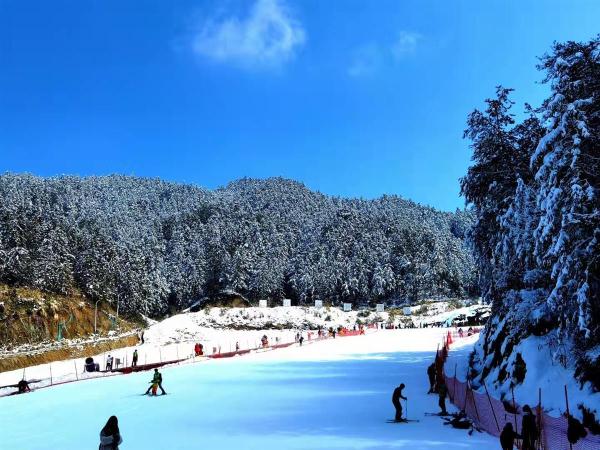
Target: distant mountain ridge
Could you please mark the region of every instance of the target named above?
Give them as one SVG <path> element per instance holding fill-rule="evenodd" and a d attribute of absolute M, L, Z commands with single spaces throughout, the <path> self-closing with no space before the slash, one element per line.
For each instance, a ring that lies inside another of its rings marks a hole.
<path fill-rule="evenodd" d="M 190 185 L 167 182 L 161 180 L 117 175 L 84 178 L 73 176 L 45 178 L 24 174 L 5 174 L 0 177 L 0 281 L 8 284 L 30 286 L 52 292 L 66 293 L 76 288 L 92 299 L 100 298 L 115 303 L 119 300 L 122 311 L 159 315 L 170 309 L 187 306 L 193 300 L 227 289 L 242 293 L 253 301 L 263 298 L 291 298 L 296 303 L 311 302 L 316 299 L 357 302 L 394 298 L 414 300 L 432 296 L 462 297 L 476 293 L 477 274 L 470 253 L 464 244 L 465 233 L 473 221 L 469 211 L 441 212 L 395 196 L 386 196 L 373 200 L 337 198 L 314 192 L 298 182 L 281 178 L 260 180 L 245 178 L 213 191 Z"/>

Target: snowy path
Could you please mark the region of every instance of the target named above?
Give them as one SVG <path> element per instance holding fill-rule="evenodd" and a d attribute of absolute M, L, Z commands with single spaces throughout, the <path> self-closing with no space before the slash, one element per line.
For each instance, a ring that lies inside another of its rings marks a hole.
<path fill-rule="evenodd" d="M 28 450 L 55 448 L 70 449 L 96 448 L 99 430 L 111 414 L 118 415 L 124 441 L 122 449 L 307 449 L 389 449 L 393 448 L 428 449 L 493 449 L 498 445 L 493 437 L 477 433 L 470 438 L 464 431 L 443 426 L 439 418 L 422 416 L 425 411 L 437 411 L 437 397 L 425 395 L 427 384 L 425 372 L 440 337 L 440 330 L 413 330 L 383 331 L 364 336 L 330 340 L 300 348 L 296 347 L 238 358 L 163 369 L 164 387 L 170 394 L 164 397 L 150 398 L 139 395 L 146 387 L 151 375 L 146 373 L 86 381 L 0 399 L 0 421 L 3 425 L 2 448 Z M 400 382 L 405 382 L 409 417 L 421 419 L 419 423 L 403 424 L 387 424 L 386 419 L 392 418 L 391 391 Z"/>

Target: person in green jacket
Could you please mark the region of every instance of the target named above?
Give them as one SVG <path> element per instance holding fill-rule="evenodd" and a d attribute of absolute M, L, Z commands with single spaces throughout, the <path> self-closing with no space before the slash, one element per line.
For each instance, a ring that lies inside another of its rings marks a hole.
<path fill-rule="evenodd" d="M 157 368 L 155 368 L 153 378 L 148 389 L 145 393 L 145 395 L 149 394 L 152 388 L 152 385 L 156 383 L 157 384 L 161 391 L 161 395 L 165 395 L 166 393 L 162 386 L 162 374 L 159 372 Z"/>

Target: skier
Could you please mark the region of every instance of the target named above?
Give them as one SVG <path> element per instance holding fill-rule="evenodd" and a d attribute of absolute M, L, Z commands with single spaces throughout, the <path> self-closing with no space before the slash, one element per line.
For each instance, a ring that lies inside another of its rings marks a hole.
<path fill-rule="evenodd" d="M 447 394 L 447 388 L 444 381 L 442 380 L 441 380 L 438 386 L 439 403 L 438 403 L 441 409 L 440 415 L 447 415 L 448 413 L 446 409 L 445 402 Z"/>
<path fill-rule="evenodd" d="M 238 341 L 236 341 L 235 347 L 235 351 L 238 352 L 240 350 L 240 346 Z"/>
<path fill-rule="evenodd" d="M 523 441 L 522 450 L 535 450 L 536 446 L 536 442 L 538 437 L 538 430 L 536 422 L 536 418 L 533 414 L 531 409 L 528 404 L 523 407 L 524 415 L 522 421 L 521 432 Z"/>
<path fill-rule="evenodd" d="M 436 376 L 436 367 L 435 362 L 429 366 L 427 370 L 427 374 L 429 379 L 430 387 L 429 391 L 427 393 L 429 394 L 435 392 Z"/>
<path fill-rule="evenodd" d="M 199 347 L 199 343 L 196 343 L 194 346 L 194 352 L 195 356 L 199 356 L 200 349 Z"/>
<path fill-rule="evenodd" d="M 108 420 L 106 424 L 103 428 L 100 433 L 100 441 L 99 450 L 118 450 L 118 446 L 122 443 L 122 439 L 118 425 L 118 420 L 116 416 L 111 416 Z"/>
<path fill-rule="evenodd" d="M 145 393 L 145 395 L 149 394 L 155 384 L 157 385 L 157 387 L 161 389 L 162 396 L 166 394 L 162 386 L 162 374 L 157 370 L 159 369 L 155 368 L 153 378 L 150 386 Z M 154 388 L 154 395 L 156 392 L 156 388 Z"/>
<path fill-rule="evenodd" d="M 300 335 L 299 340 L 299 345 L 302 346 L 304 339 L 303 335 Z"/>
<path fill-rule="evenodd" d="M 508 422 L 504 427 L 502 432 L 500 435 L 500 443 L 503 450 L 513 450 L 514 446 L 514 440 L 521 437 L 513 429 L 512 423 Z"/>
<path fill-rule="evenodd" d="M 138 358 L 138 353 L 137 349 L 135 349 L 133 354 L 132 363 L 132 367 L 136 367 L 137 366 Z"/>
<path fill-rule="evenodd" d="M 392 397 L 392 402 L 396 410 L 395 421 L 402 421 L 402 408 L 400 400 L 401 399 L 407 400 L 407 397 L 402 396 L 402 390 L 406 387 L 402 382 L 399 386 L 394 389 Z"/>
<path fill-rule="evenodd" d="M 198 342 L 199 352 L 198 356 L 203 356 L 203 344 L 199 343 Z"/>
<path fill-rule="evenodd" d="M 110 354 L 107 356 L 106 363 L 106 371 L 112 370 L 113 362 L 113 358 Z"/>
<path fill-rule="evenodd" d="M 22 379 L 17 385 L 18 390 L 17 393 L 20 394 L 24 393 L 29 392 L 31 391 L 28 381 L 27 381 L 24 379 Z"/>

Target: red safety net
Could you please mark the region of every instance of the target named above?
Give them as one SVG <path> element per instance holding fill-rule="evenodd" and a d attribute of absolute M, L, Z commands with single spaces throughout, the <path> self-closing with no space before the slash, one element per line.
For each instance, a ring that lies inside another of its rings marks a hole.
<path fill-rule="evenodd" d="M 469 382 L 460 381 L 455 377 L 450 377 L 444 374 L 445 381 L 450 399 L 455 406 L 464 411 L 477 427 L 495 436 L 499 436 L 505 424 L 509 422 L 513 424 L 513 428 L 519 433 L 521 432 L 522 414 L 522 408 L 511 399 L 506 404 L 490 395 L 486 392 L 482 393 L 473 390 Z M 568 421 L 566 415 L 556 418 L 543 413 L 543 404 L 530 405 L 538 421 L 538 428 L 540 432 L 540 438 L 536 447 L 541 450 L 600 450 L 600 436 L 591 434 L 588 429 L 588 435 L 570 447 L 567 437 Z M 450 342 L 458 336 L 454 333 L 448 334 L 443 343 L 442 348 L 437 354 L 438 365 L 442 366 L 445 361 Z"/>

